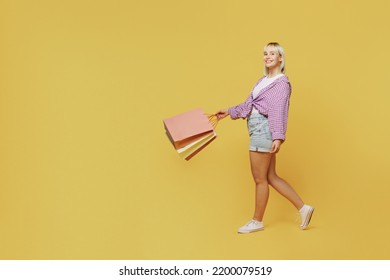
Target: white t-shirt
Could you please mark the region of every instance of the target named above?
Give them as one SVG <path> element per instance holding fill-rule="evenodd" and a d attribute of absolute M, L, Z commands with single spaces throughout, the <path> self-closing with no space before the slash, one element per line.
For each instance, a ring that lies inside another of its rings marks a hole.
<path fill-rule="evenodd" d="M 282 73 L 270 78 L 267 77 L 267 76 L 262 79 L 259 84 L 257 84 L 252 93 L 253 99 L 257 97 L 262 89 L 263 89 L 282 76 L 285 76 Z M 254 108 L 252 108 L 252 110 L 251 114 L 256 113 L 260 113 Z"/>

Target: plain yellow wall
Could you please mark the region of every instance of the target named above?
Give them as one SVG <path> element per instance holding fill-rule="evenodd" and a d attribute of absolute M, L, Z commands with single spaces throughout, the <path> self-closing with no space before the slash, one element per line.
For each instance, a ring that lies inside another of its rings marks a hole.
<path fill-rule="evenodd" d="M 390 211 L 388 124 L 390 119 L 389 106 L 389 2 L 384 0 L 362 1 L 204 1 L 127 1 L 123 0 L 21 1 L 0 1 L 0 259 L 388 259 L 390 255 L 388 215 Z M 270 41 L 277 41 L 285 47 L 287 73 L 293 86 L 287 140 L 278 156 L 278 173 L 293 185 L 306 202 L 317 207 L 309 230 L 300 232 L 295 208 L 272 190 L 265 218 L 266 231 L 248 235 L 238 235 L 235 230 L 252 217 L 253 205 L 253 184 L 248 163 L 246 121 L 225 119 L 217 126 L 218 138 L 189 162 L 180 159 L 165 136 L 162 119 L 199 107 L 210 113 L 243 102 L 263 70 L 262 58 L 263 46 Z"/>

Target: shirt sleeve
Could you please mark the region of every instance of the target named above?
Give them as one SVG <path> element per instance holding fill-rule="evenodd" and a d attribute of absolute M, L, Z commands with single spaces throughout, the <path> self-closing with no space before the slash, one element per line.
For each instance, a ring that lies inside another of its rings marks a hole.
<path fill-rule="evenodd" d="M 289 83 L 283 82 L 276 85 L 273 91 L 272 96 L 270 99 L 270 105 L 268 113 L 268 117 L 269 125 L 273 141 L 278 139 L 284 141 L 286 137 L 287 125 L 288 112 L 289 106 L 289 102 L 291 91 L 291 87 Z"/>
<path fill-rule="evenodd" d="M 244 102 L 238 105 L 228 108 L 228 112 L 230 116 L 232 119 L 245 118 L 249 115 L 252 109 L 252 102 L 253 98 L 252 97 L 252 92 Z"/>

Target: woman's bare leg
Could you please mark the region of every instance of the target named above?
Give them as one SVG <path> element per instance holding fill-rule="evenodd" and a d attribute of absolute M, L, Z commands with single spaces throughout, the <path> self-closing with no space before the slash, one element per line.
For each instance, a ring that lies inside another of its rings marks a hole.
<path fill-rule="evenodd" d="M 270 161 L 268 172 L 268 183 L 277 191 L 291 202 L 298 210 L 302 208 L 304 204 L 302 200 L 296 192 L 286 181 L 279 177 L 276 173 L 276 154 L 272 154 Z"/>
<path fill-rule="evenodd" d="M 255 182 L 255 209 L 253 219 L 258 221 L 262 221 L 267 204 L 269 195 L 268 176 L 268 171 L 272 154 L 268 153 L 258 152 L 254 152 L 250 151 L 250 159 L 252 175 Z"/>

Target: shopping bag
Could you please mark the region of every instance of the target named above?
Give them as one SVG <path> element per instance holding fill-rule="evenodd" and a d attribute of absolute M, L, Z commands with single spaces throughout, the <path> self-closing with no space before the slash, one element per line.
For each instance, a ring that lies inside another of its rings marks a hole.
<path fill-rule="evenodd" d="M 215 129 L 214 129 L 217 123 L 217 118 L 213 115 L 206 115 L 202 109 L 194 109 L 196 110 L 189 111 L 164 120 L 164 124 L 167 135 L 176 150 L 182 158 L 188 160 L 190 159 L 214 140 L 217 136 Z"/>
<path fill-rule="evenodd" d="M 208 134 L 199 140 L 196 141 L 180 149 L 176 149 L 179 154 L 181 158 L 188 160 L 190 159 L 204 148 L 214 140 L 217 136 L 215 132 L 210 132 L 212 133 Z"/>
<path fill-rule="evenodd" d="M 209 120 L 207 116 L 202 109 L 196 109 L 191 111 L 180 114 L 164 120 L 164 125 L 168 136 L 175 148 L 178 149 L 183 147 L 195 141 L 200 139 L 213 131 L 213 127 Z"/>

